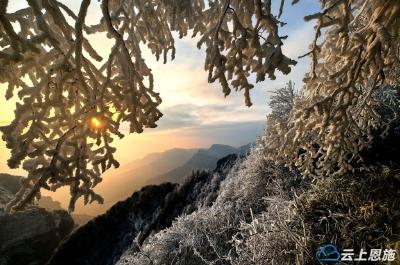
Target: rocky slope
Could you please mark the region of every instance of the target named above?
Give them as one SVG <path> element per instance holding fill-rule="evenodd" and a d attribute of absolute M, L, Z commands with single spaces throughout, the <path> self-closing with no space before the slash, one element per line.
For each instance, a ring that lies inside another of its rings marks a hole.
<path fill-rule="evenodd" d="M 1 186 L 0 187 L 0 209 L 3 209 L 9 201 L 11 201 L 14 196 L 9 190 Z"/>
<path fill-rule="evenodd" d="M 70 216 L 66 211 L 56 211 L 50 212 L 40 208 L 32 208 L 25 211 L 9 214 L 0 211 L 0 264 L 5 265 L 39 265 L 44 264 L 49 258 L 54 250 L 59 244 L 72 230 L 74 226 L 74 222 Z"/>
<path fill-rule="evenodd" d="M 46 263 L 60 243 L 74 228 L 74 222 L 69 214 L 63 210 L 48 211 L 43 208 L 33 207 L 21 212 L 16 212 L 8 214 L 3 211 L 4 206 L 14 197 L 14 193 L 19 189 L 19 177 L 17 177 L 5 174 L 1 174 L 0 179 L 0 265 L 40 265 Z"/>

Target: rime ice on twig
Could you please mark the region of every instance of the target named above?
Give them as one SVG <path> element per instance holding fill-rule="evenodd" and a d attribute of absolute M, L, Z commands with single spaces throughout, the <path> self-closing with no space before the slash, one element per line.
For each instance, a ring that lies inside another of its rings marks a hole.
<path fill-rule="evenodd" d="M 266 157 L 290 165 L 294 165 L 302 169 L 305 174 L 327 175 L 334 174 L 340 175 L 353 170 L 354 165 L 362 162 L 359 152 L 371 144 L 374 130 L 387 127 L 391 120 L 383 119 L 375 108 L 381 101 L 372 95 L 389 85 L 398 90 L 400 58 L 399 34 L 400 22 L 400 2 L 396 0 L 359 0 L 355 1 L 345 0 L 322 1 L 324 11 L 306 17 L 306 20 L 317 20 L 315 39 L 311 47 L 312 69 L 305 79 L 304 95 L 298 99 L 292 111 L 289 121 L 284 124 L 276 123 L 273 127 L 273 133 L 267 134 Z M 317 43 L 322 30 L 325 29 L 322 43 Z M 397 118 L 398 110 L 392 116 Z"/>
<path fill-rule="evenodd" d="M 155 56 L 167 61 L 169 51 L 173 60 L 175 53 L 173 31 L 178 32 L 181 38 L 191 32 L 200 36 L 199 46 L 206 46 L 205 70 L 209 72 L 208 82 L 220 81 L 224 95 L 229 95 L 231 88 L 244 91 L 246 105 L 251 106 L 250 90 L 253 86 L 249 80 L 250 74 L 256 74 L 258 83 L 268 77 L 274 80 L 276 68 L 287 75 L 295 62 L 283 55 L 281 48 L 283 44 L 278 33 L 279 26 L 283 24 L 272 14 L 270 1 L 210 1 L 206 7 L 204 0 L 184 1 L 167 0 L 143 1 L 103 0 L 101 4 L 102 18 L 98 25 L 88 26 L 85 19 L 91 0 L 82 0 L 78 14 L 57 0 L 27 0 L 28 6 L 13 13 L 6 13 L 11 1 L 0 1 L 0 83 L 8 83 L 6 97 L 11 98 L 16 92 L 23 103 L 16 106 L 14 121 L 8 126 L 2 128 L 3 137 L 12 153 L 8 163 L 12 169 L 21 165 L 29 172 L 16 199 L 8 205 L 8 211 L 12 208 L 22 208 L 39 195 L 40 187 L 54 191 L 63 186 L 69 186 L 72 194 L 70 206 L 71 211 L 77 199 L 83 196 L 85 203 L 103 199 L 92 190 L 101 180 L 101 173 L 113 166 L 117 167 L 118 163 L 113 156 L 115 149 L 111 145 L 114 136 L 124 136 L 119 129 L 121 122 L 129 122 L 131 133 L 141 133 L 144 127 L 156 128 L 156 122 L 162 115 L 158 108 L 162 98 L 153 89 L 153 77 L 141 54 L 141 46 L 146 45 Z M 108 58 L 103 59 L 91 45 L 87 35 L 106 31 L 108 37 L 115 41 Z M 102 121 L 102 126 L 90 126 L 94 117 Z M 104 63 L 99 68 L 93 61 Z"/>

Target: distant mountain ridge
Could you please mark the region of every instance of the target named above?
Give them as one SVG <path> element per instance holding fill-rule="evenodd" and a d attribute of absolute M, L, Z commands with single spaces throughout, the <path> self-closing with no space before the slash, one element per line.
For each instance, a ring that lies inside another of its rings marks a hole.
<path fill-rule="evenodd" d="M 103 212 L 117 202 L 125 199 L 132 195 L 132 193 L 139 190 L 143 187 L 149 185 L 155 185 L 166 182 L 181 183 L 187 175 L 191 174 L 193 170 L 200 169 L 215 169 L 217 160 L 230 154 L 236 154 L 241 155 L 246 153 L 249 149 L 251 144 L 238 147 L 233 147 L 229 145 L 219 144 L 214 144 L 207 148 L 198 148 L 186 149 L 176 148 L 167 150 L 163 152 L 151 153 L 143 157 L 121 165 L 121 167 L 115 170 L 111 170 L 104 175 L 103 180 L 96 188 L 96 192 L 102 195 L 105 200 L 103 205 L 94 204 L 85 206 L 80 212 L 86 212 L 93 216 Z"/>
<path fill-rule="evenodd" d="M 173 169 L 165 173 L 161 174 L 149 179 L 149 183 L 154 184 L 158 184 L 163 182 L 182 183 L 185 177 L 191 174 L 195 170 L 209 170 L 214 169 L 217 165 L 217 161 L 222 158 L 228 155 L 233 154 L 240 155 L 244 155 L 250 150 L 251 144 L 244 145 L 237 148 L 227 145 L 218 144 L 214 144 L 208 149 L 201 149 L 197 151 L 186 163 L 179 167 Z"/>
<path fill-rule="evenodd" d="M 186 162 L 192 156 L 200 149 L 193 149 L 173 148 L 163 152 L 151 153 L 147 155 L 140 159 L 137 159 L 126 164 L 123 167 L 130 171 L 134 169 L 140 169 L 140 172 L 146 171 L 150 171 L 155 168 L 151 165 L 157 164 L 158 170 L 167 171 L 175 168 L 177 164 L 182 164 Z"/>

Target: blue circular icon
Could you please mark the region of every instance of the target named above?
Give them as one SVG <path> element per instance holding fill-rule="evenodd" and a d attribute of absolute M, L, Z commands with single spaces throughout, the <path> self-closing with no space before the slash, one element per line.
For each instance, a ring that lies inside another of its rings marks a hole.
<path fill-rule="evenodd" d="M 316 259 L 320 262 L 335 262 L 340 261 L 341 254 L 340 253 L 335 245 L 331 244 L 327 244 L 325 245 L 324 245 L 317 251 L 316 255 Z"/>

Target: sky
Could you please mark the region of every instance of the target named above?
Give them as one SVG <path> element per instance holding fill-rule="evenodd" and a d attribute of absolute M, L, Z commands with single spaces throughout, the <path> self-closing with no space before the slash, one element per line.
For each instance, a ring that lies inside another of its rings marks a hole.
<path fill-rule="evenodd" d="M 257 84 L 251 91 L 253 106 L 249 108 L 245 106 L 242 92 L 233 92 L 225 98 L 218 83 L 214 84 L 207 84 L 207 74 L 203 67 L 205 56 L 204 49 L 200 50 L 196 47 L 196 40 L 187 38 L 176 40 L 176 59 L 166 64 L 156 61 L 149 52 L 144 51 L 146 63 L 152 68 L 155 81 L 155 90 L 160 93 L 163 100 L 160 108 L 164 115 L 158 123 L 158 129 L 145 129 L 144 133 L 126 135 L 122 140 L 116 140 L 113 145 L 117 147 L 116 157 L 122 165 L 153 152 L 158 152 L 173 148 L 205 148 L 215 143 L 239 146 L 254 141 L 263 131 L 266 116 L 269 111 L 267 103 L 272 91 L 283 86 L 290 80 L 294 81 L 297 88 L 301 88 L 303 75 L 309 70 L 310 62 L 308 58 L 297 60 L 297 57 L 308 52 L 309 45 L 312 41 L 314 22 L 304 22 L 303 17 L 319 10 L 318 0 L 303 0 L 293 7 L 286 1 L 283 15 L 280 20 L 288 23 L 281 30 L 281 35 L 288 35 L 283 47 L 284 54 L 298 62 L 289 75 L 277 74 L 277 79 L 273 81 L 269 80 Z M 15 100 L 4 100 L 6 84 L 0 84 L 0 126 L 8 124 L 14 117 Z M 6 162 L 10 153 L 0 138 L 0 172 L 21 175 L 26 175 L 22 169 L 8 169 Z M 98 35 L 90 39 L 91 44 L 103 55 L 107 54 L 114 42 L 103 35 Z M 87 21 L 91 24 L 96 24 L 101 18 L 98 1 L 92 1 L 88 14 Z M 19 0 L 9 1 L 8 13 L 25 6 L 25 1 Z M 63 1 L 73 10 L 78 10 L 80 1 L 67 0 Z M 274 0 L 273 4 L 277 4 L 281 1 Z"/>

